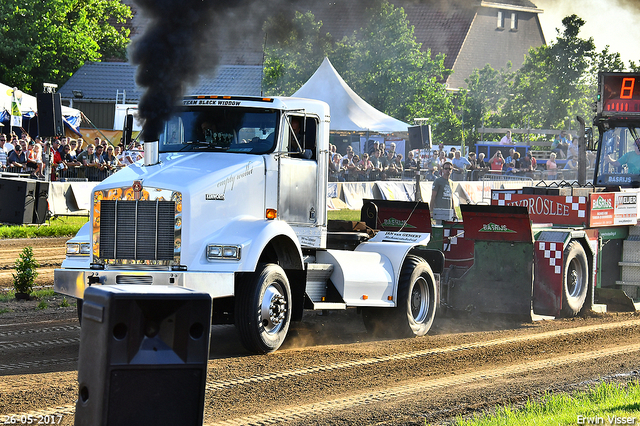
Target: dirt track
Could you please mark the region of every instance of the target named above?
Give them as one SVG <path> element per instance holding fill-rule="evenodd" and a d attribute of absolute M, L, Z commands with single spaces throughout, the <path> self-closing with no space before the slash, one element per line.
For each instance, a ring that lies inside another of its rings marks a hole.
<path fill-rule="evenodd" d="M 375 340 L 366 334 L 361 319 L 354 310 L 326 315 L 307 314 L 302 323 L 295 324 L 283 348 L 271 356 L 248 355 L 237 342 L 234 327 L 214 325 L 205 394 L 205 424 L 291 424 L 296 425 L 447 424 L 457 415 L 468 415 L 505 403 L 518 404 L 549 391 L 563 391 L 584 387 L 602 378 L 624 381 L 637 379 L 640 366 L 640 314 L 607 314 L 569 320 L 538 321 L 534 323 L 496 322 L 494 318 L 470 317 L 439 319 L 429 337 L 399 340 Z M 9 414 L 61 415 L 62 424 L 73 424 L 74 401 L 77 397 L 77 357 L 79 341 L 79 329 L 74 306 L 36 311 L 26 303 L 12 302 L 13 312 L 0 314 L 0 425 Z M 63 247 L 50 241 L 31 240 L 35 250 L 42 244 L 52 258 Z M 0 241 L 0 253 L 8 248 Z M 0 278 L 1 287 L 8 285 Z"/>

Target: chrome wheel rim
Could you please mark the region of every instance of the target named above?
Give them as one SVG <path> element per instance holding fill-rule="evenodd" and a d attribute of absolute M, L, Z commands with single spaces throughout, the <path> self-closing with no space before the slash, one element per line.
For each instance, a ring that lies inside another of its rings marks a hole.
<path fill-rule="evenodd" d="M 581 268 L 581 262 L 576 258 L 571 260 L 569 266 L 569 270 L 567 276 L 567 289 L 570 297 L 578 297 L 582 292 L 585 285 L 585 278 L 583 268 Z"/>
<path fill-rule="evenodd" d="M 422 323 L 426 320 L 429 310 L 429 294 L 427 280 L 421 276 L 415 281 L 410 298 L 410 309 L 412 317 L 416 323 Z"/>
<path fill-rule="evenodd" d="M 288 310 L 287 301 L 283 294 L 281 286 L 277 283 L 273 283 L 268 286 L 262 299 L 261 310 L 261 322 L 266 333 L 275 334 L 284 326 L 284 321 Z"/>

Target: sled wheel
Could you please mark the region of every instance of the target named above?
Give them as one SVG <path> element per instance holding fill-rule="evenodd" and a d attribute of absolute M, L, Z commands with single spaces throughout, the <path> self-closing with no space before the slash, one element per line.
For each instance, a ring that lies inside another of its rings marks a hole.
<path fill-rule="evenodd" d="M 589 277 L 588 276 L 588 261 L 584 250 L 578 241 L 571 241 L 564 253 L 563 278 L 562 301 L 561 317 L 574 317 L 580 312 L 585 302 L 588 290 Z"/>
<path fill-rule="evenodd" d="M 242 343 L 247 350 L 257 353 L 268 353 L 277 350 L 283 342 L 288 332 L 291 316 L 291 293 L 289 283 L 284 271 L 280 266 L 273 264 L 262 265 L 255 273 L 246 274 L 240 283 L 236 294 L 235 317 L 235 325 L 239 332 Z"/>
<path fill-rule="evenodd" d="M 427 334 L 430 329 L 434 319 L 436 311 L 437 296 L 434 276 L 428 263 L 420 257 L 409 255 L 405 260 L 401 272 L 398 286 L 397 307 L 389 310 L 389 331 L 395 336 L 400 337 L 423 336 Z"/>

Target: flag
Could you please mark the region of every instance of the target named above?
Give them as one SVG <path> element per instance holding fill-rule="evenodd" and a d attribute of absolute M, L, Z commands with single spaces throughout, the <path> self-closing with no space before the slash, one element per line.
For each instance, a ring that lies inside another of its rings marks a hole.
<path fill-rule="evenodd" d="M 16 96 L 16 89 L 14 89 L 12 94 L 11 115 L 11 127 L 22 127 L 22 114 L 20 110 L 20 100 Z"/>

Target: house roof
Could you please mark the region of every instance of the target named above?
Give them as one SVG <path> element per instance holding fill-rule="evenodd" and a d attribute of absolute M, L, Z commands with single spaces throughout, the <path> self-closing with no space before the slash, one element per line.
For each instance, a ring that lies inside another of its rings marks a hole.
<path fill-rule="evenodd" d="M 74 91 L 80 91 L 82 95 L 81 99 L 86 101 L 107 102 L 113 102 L 119 92 L 118 101 L 124 101 L 128 103 L 137 103 L 144 92 L 135 82 L 136 67 L 128 63 L 104 62 L 88 62 L 79 69 L 58 91 L 63 98 L 70 99 L 74 98 Z M 220 65 L 215 75 L 202 76 L 198 84 L 188 89 L 188 93 L 227 94 L 232 95 L 261 96 L 262 66 Z"/>
<path fill-rule="evenodd" d="M 476 13 L 476 8 L 461 8 L 446 10 L 426 4 L 409 4 L 403 7 L 413 28 L 416 39 L 421 45 L 423 51 L 430 49 L 433 56 L 439 53 L 446 54 L 444 64 L 446 68 L 452 69 L 459 52 L 470 28 Z"/>

